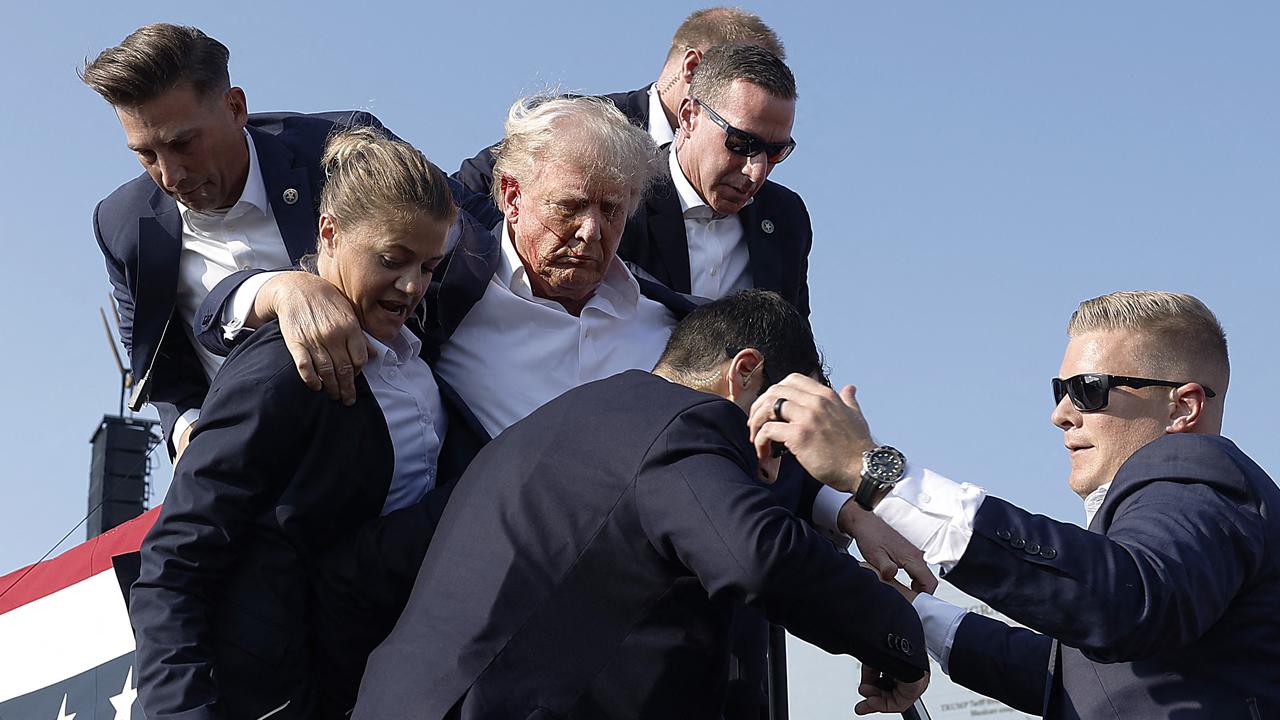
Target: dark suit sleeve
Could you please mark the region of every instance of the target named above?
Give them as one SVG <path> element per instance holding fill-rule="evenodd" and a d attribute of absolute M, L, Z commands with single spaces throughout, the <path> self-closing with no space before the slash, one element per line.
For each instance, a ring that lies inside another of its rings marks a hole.
<path fill-rule="evenodd" d="M 901 679 L 916 680 L 928 668 L 920 619 L 908 603 L 848 555 L 840 553 L 774 500 L 770 492 L 748 474 L 752 463 L 741 410 L 724 401 L 700 404 L 678 416 L 652 447 L 637 482 L 637 502 L 648 538 L 659 554 L 695 573 L 711 597 L 726 597 L 759 605 L 773 622 L 832 653 L 850 654 Z"/>
<path fill-rule="evenodd" d="M 1024 712 L 1038 716 L 1043 712 L 1052 644 L 1051 638 L 1023 628 L 1012 627 L 1000 621 L 973 613 L 967 613 L 959 625 L 949 657 L 950 678 L 958 684 Z"/>
<path fill-rule="evenodd" d="M 488 192 L 478 192 L 451 176 L 448 180 L 455 204 L 465 213 L 469 215 L 483 228 L 492 228 L 502 221 L 503 216 L 500 210 Z M 455 231 L 465 224 L 461 217 L 454 227 Z"/>
<path fill-rule="evenodd" d="M 250 269 L 232 273 L 219 282 L 204 299 L 196 313 L 194 330 L 197 341 L 206 349 L 215 355 L 226 356 L 248 334 L 244 333 L 234 341 L 228 341 L 222 328 L 223 313 L 236 289 L 248 279 L 258 274 L 269 271 L 264 269 Z"/>
<path fill-rule="evenodd" d="M 1105 536 L 1027 512 L 997 498 L 987 496 L 975 517 L 974 533 L 962 558 L 945 579 L 1023 624 L 1080 650 L 1098 662 L 1127 662 L 1185 646 L 1211 628 L 1259 562 L 1266 540 L 1260 516 L 1239 498 L 1230 498 L 1204 483 L 1158 480 L 1144 483 L 1120 502 Z"/>
<path fill-rule="evenodd" d="M 200 407 L 208 388 L 203 369 L 180 327 L 173 326 L 156 352 L 148 402 L 157 409 L 171 458 L 176 454 L 173 439 L 173 431 L 178 417 L 190 409 Z M 128 284 L 126 262 L 115 254 L 104 239 L 99 217 L 102 207 L 100 202 L 93 212 L 93 229 L 96 241 L 103 255 L 118 315 L 120 339 L 126 351 L 126 357 L 132 366 L 133 328 L 135 307 L 133 295 Z M 130 372 L 135 382 L 140 381 L 147 368 L 130 367 Z"/>
<path fill-rule="evenodd" d="M 293 475 L 291 448 L 304 440 L 310 425 L 298 419 L 321 415 L 323 403 L 299 381 L 287 357 L 274 370 L 254 365 L 254 357 L 241 357 L 242 362 L 226 366 L 208 399 L 191 443 L 175 470 L 175 476 L 159 518 L 144 542 L 140 577 L 131 591 L 130 614 L 136 634 L 140 693 L 148 718 L 216 718 L 218 692 L 214 676 L 210 616 L 215 599 L 256 519 L 271 508 L 284 482 Z"/>
<path fill-rule="evenodd" d="M 126 270 L 124 261 L 116 257 L 104 240 L 99 221 L 99 214 L 102 209 L 102 202 L 95 207 L 93 214 L 93 229 L 96 241 L 104 257 L 109 280 L 111 284 L 119 319 L 119 329 L 121 340 L 128 354 L 132 349 L 132 330 L 134 314 L 134 301 L 126 279 Z"/>
<path fill-rule="evenodd" d="M 497 242 L 487 229 L 501 221 L 501 215 L 488 199 L 473 194 L 455 182 L 449 181 L 456 202 L 461 208 L 448 236 L 451 251 L 431 282 L 437 289 L 448 269 L 453 250 L 458 249 L 465 253 L 481 252 L 496 255 Z M 203 300 L 195 316 L 194 334 L 200 345 L 215 355 L 226 356 L 249 334 L 243 332 L 236 340 L 227 341 L 222 325 L 222 319 L 234 292 L 248 279 L 267 270 L 261 269 L 249 269 L 230 274 L 216 285 Z M 494 222 L 488 225 L 468 211 L 469 207 Z M 456 317 L 449 329 L 450 333 L 466 313 L 463 311 L 455 313 Z M 472 284 L 482 293 L 488 276 Z M 429 292 L 428 297 L 438 299 L 438 294 Z"/>
<path fill-rule="evenodd" d="M 493 169 L 495 162 L 494 150 L 499 146 L 496 144 L 480 150 L 475 156 L 464 161 L 451 177 L 472 191 L 481 195 L 490 195 L 493 181 Z"/>

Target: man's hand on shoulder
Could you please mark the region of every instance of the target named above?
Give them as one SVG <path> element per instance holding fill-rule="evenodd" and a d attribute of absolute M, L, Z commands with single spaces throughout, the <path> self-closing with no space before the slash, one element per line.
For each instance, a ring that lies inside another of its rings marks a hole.
<path fill-rule="evenodd" d="M 306 272 L 284 272 L 267 282 L 255 299 L 253 311 L 256 321 L 265 322 L 277 317 L 287 347 L 302 379 L 313 390 L 324 389 L 332 399 L 341 399 L 344 404 L 351 405 L 355 402 L 355 376 L 362 368 L 373 349 L 363 332 L 351 303 L 338 289 L 324 279 Z"/>
<path fill-rule="evenodd" d="M 875 448 L 869 429 L 857 403 L 854 386 L 847 386 L 838 394 L 831 388 L 801 374 L 792 374 L 771 387 L 754 402 L 749 419 L 749 426 L 758 455 L 762 461 L 771 456 L 773 443 L 782 443 L 815 479 L 843 492 L 854 492 L 860 480 L 863 451 Z"/>

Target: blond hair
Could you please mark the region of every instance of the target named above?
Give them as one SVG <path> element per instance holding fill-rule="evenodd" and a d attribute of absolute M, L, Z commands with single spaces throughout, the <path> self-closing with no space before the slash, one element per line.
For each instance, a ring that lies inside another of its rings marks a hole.
<path fill-rule="evenodd" d="M 1153 370 L 1168 373 L 1190 373 L 1186 380 L 1201 381 L 1193 375 L 1208 375 L 1206 379 L 1220 394 L 1225 392 L 1229 376 L 1229 360 L 1226 336 L 1220 322 L 1201 300 L 1189 294 L 1163 291 L 1123 291 L 1108 294 L 1082 302 L 1072 316 L 1068 325 L 1068 336 L 1074 337 L 1091 332 L 1119 331 L 1136 333 L 1146 340 L 1147 359 Z"/>
<path fill-rule="evenodd" d="M 348 227 L 368 222 L 409 222 L 420 216 L 447 221 L 455 216 L 456 208 L 444 173 L 409 143 L 386 136 L 381 130 L 363 126 L 338 131 L 328 139 L 321 162 L 327 178 L 320 199 L 320 211 L 331 216 L 336 225 Z"/>
<path fill-rule="evenodd" d="M 765 48 L 781 59 L 785 59 L 785 48 L 776 33 L 755 14 L 735 7 L 713 7 L 699 10 L 688 16 L 675 32 L 668 55 L 668 60 L 690 49 L 705 50 L 715 46 L 727 44 L 749 44 Z"/>
<path fill-rule="evenodd" d="M 508 110 L 504 138 L 495 150 L 496 160 L 493 173 L 492 195 L 500 208 L 503 204 L 501 178 L 508 177 L 522 184 L 532 182 L 541 165 L 557 160 L 567 162 L 578 168 L 592 181 L 613 183 L 627 187 L 629 200 L 627 215 L 633 213 L 661 169 L 656 145 L 647 132 L 631 124 L 612 102 L 596 97 L 542 95 L 519 99 Z"/>

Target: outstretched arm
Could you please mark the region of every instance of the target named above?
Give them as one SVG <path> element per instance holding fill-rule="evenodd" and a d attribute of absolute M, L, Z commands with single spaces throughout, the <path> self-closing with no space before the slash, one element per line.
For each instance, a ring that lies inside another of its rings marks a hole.
<path fill-rule="evenodd" d="M 689 568 L 712 596 L 725 596 L 760 605 L 772 621 L 828 651 L 854 655 L 908 683 L 920 679 L 928 669 L 920 623 L 911 607 L 897 594 L 775 502 L 766 488 L 753 479 L 749 446 L 744 436 L 733 432 L 742 425 L 742 413 L 728 402 L 708 402 L 683 413 L 655 444 L 645 464 L 637 490 L 637 501 L 649 540 L 659 553 Z"/>

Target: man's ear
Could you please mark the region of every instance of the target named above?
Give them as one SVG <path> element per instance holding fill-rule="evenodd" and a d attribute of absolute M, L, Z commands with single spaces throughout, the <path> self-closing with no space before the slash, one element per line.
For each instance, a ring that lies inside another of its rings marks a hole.
<path fill-rule="evenodd" d="M 333 257 L 336 250 L 336 230 L 332 216 L 326 213 L 321 213 L 319 221 L 319 235 L 318 250 L 328 257 Z"/>
<path fill-rule="evenodd" d="M 500 181 L 502 203 L 502 210 L 508 221 L 514 222 L 518 219 L 519 209 L 520 188 L 517 180 L 512 177 L 507 175 L 502 175 Z"/>
<path fill-rule="evenodd" d="M 754 348 L 743 348 L 728 363 L 725 372 L 725 390 L 729 393 L 728 399 L 737 402 L 741 399 L 749 399 L 746 404 L 747 408 L 760 393 L 764 384 L 764 376 L 762 370 L 764 359 L 762 354 Z"/>
<path fill-rule="evenodd" d="M 702 51 L 695 48 L 688 48 L 682 60 L 680 68 L 680 79 L 686 87 L 692 83 L 695 71 L 702 59 Z"/>
<path fill-rule="evenodd" d="M 681 100 L 677 110 L 677 119 L 679 128 L 686 137 L 692 132 L 695 120 L 695 102 L 687 96 Z"/>
<path fill-rule="evenodd" d="M 1206 397 L 1203 387 L 1197 383 L 1188 383 L 1170 390 L 1170 403 L 1169 424 L 1166 428 L 1166 433 L 1176 433 L 1197 432 L 1202 419 Z"/>
<path fill-rule="evenodd" d="M 239 87 L 231 87 L 224 96 L 224 102 L 227 108 L 232 114 L 239 127 L 243 129 L 247 122 L 247 101 L 243 89 Z"/>

